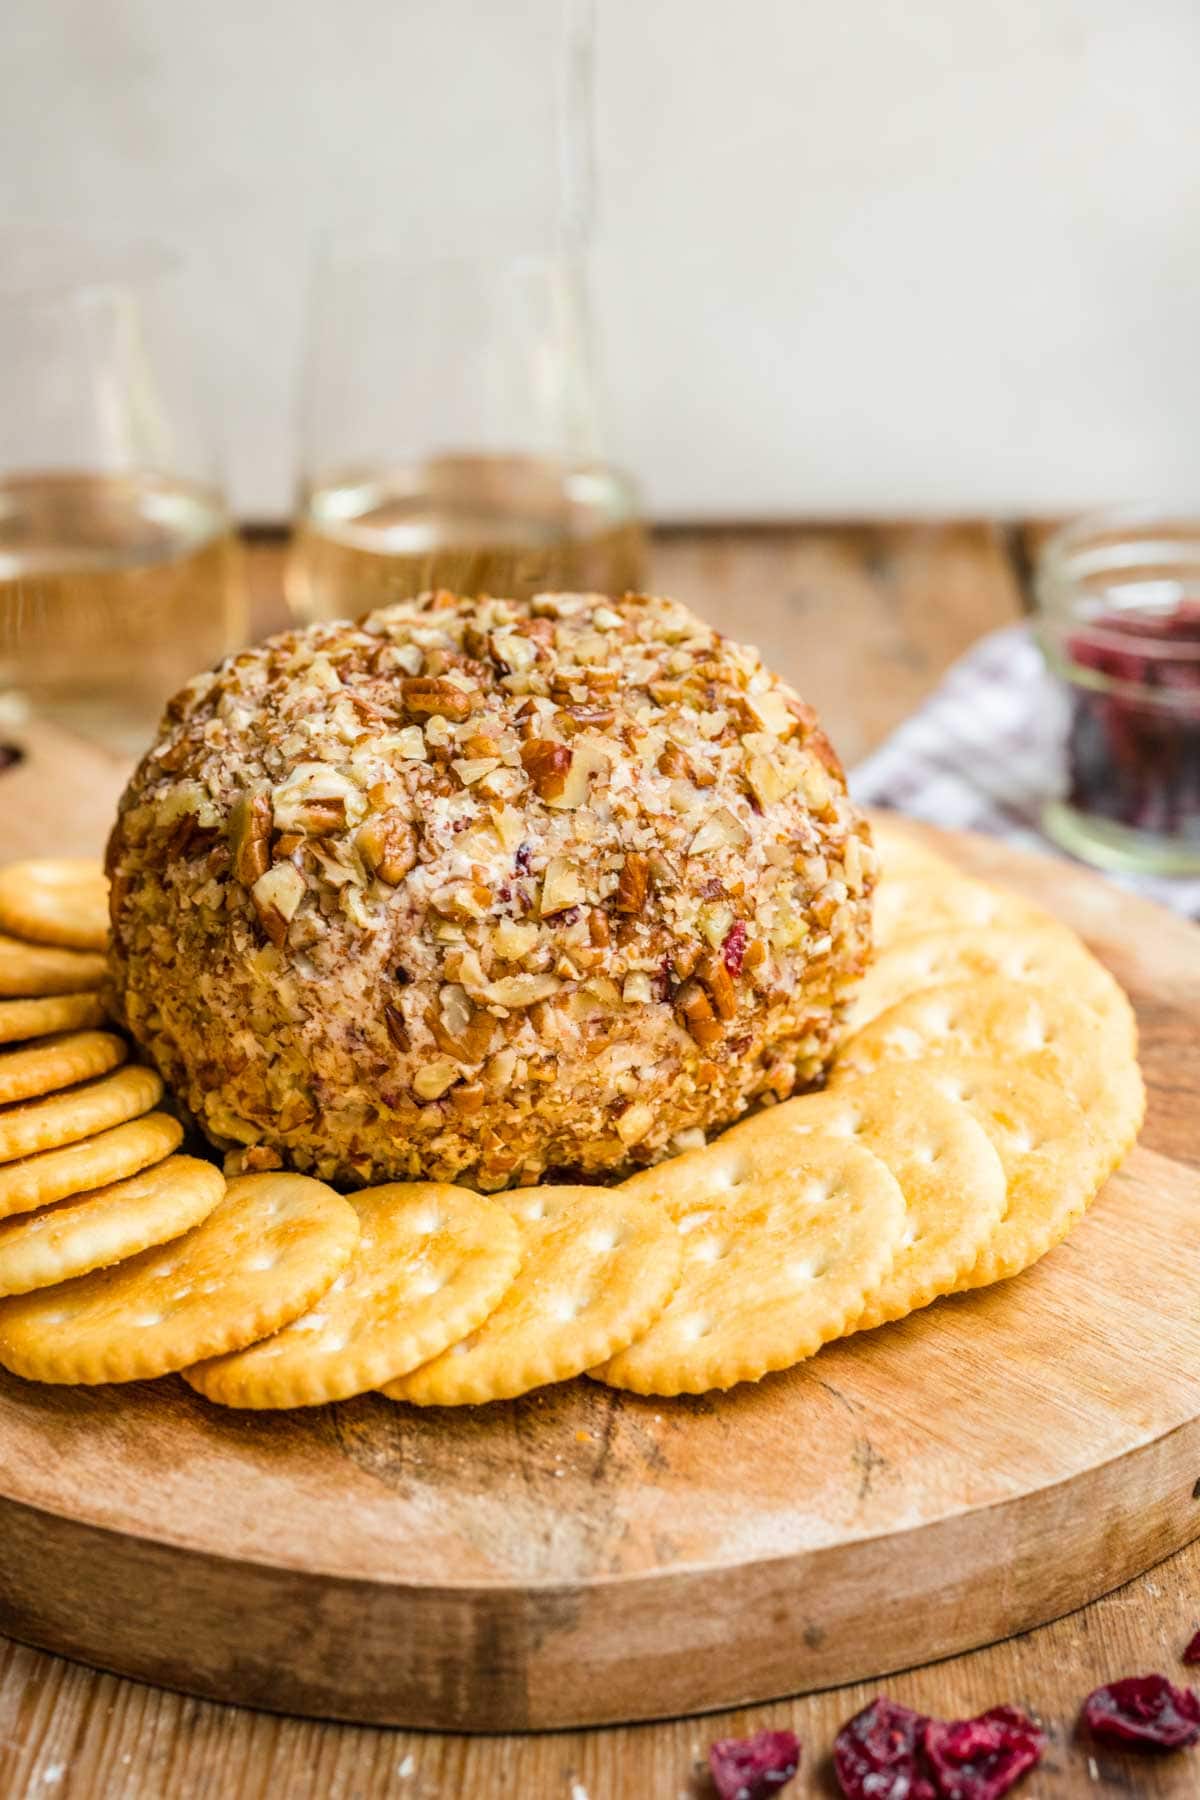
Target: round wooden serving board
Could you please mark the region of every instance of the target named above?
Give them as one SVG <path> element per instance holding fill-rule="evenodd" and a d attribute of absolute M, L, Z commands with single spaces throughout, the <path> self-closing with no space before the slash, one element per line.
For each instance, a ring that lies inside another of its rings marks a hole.
<path fill-rule="evenodd" d="M 208 1406 L 178 1381 L 90 1390 L 43 1388 L 0 1375 L 0 1631 L 125 1674 L 219 1699 L 326 1717 L 473 1731 L 617 1722 L 724 1707 L 876 1675 L 989 1642 L 1077 1607 L 1200 1535 L 1200 932 L 1082 872 L 962 837 L 944 843 L 963 865 L 1034 895 L 1079 929 L 1127 987 L 1138 1008 L 1151 1106 L 1142 1144 L 1069 1241 L 1027 1276 L 831 1347 L 800 1368 L 728 1394 L 666 1402 L 620 1395 L 585 1381 L 482 1410 L 416 1412 L 372 1397 L 307 1413 L 239 1416 Z"/>

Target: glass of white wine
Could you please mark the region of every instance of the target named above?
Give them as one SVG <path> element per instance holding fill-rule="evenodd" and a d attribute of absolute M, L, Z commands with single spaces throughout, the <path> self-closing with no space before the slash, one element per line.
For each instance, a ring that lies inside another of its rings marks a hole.
<path fill-rule="evenodd" d="M 238 645 L 245 632 L 237 543 L 198 406 L 192 349 L 183 333 L 176 263 L 165 251 L 109 248 L 28 235 L 0 247 L 0 653 L 0 706 L 9 729 L 31 714 L 126 755 L 148 743 L 166 701 L 187 679 Z"/>
<path fill-rule="evenodd" d="M 315 273 L 302 404 L 302 463 L 298 515 L 287 575 L 288 601 L 302 620 L 349 616 L 431 588 L 523 598 L 545 589 L 624 592 L 643 580 L 645 545 L 633 483 L 604 456 L 584 253 L 569 248 L 533 255 L 415 258 L 380 244 L 343 243 L 328 247 Z"/>

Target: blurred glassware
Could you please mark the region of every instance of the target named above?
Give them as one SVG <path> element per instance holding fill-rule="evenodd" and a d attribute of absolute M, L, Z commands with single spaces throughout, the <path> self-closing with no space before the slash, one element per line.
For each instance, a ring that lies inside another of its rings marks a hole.
<path fill-rule="evenodd" d="M 288 578 L 288 599 L 303 620 L 345 616 L 434 587 L 520 597 L 551 588 L 624 592 L 642 581 L 644 544 L 633 487 L 600 453 L 596 384 L 582 257 L 567 251 L 501 261 L 463 257 L 414 261 L 370 246 L 332 249 L 321 261 L 314 288 L 304 410 L 302 487 Z"/>
<path fill-rule="evenodd" d="M 452 216 L 430 218 L 419 189 L 406 204 L 405 236 L 332 239 L 318 259 L 311 296 L 301 424 L 299 513 L 288 573 L 288 598 L 301 619 L 344 616 L 433 587 L 524 597 L 549 587 L 622 591 L 643 582 L 645 545 L 633 483 L 608 460 L 590 295 L 588 247 L 593 221 L 594 0 L 536 0 L 519 14 L 521 96 L 480 168 L 480 146 L 472 140 Z M 456 152 L 439 141 L 446 193 L 445 164 Z M 519 255 L 513 246 L 533 242 L 537 251 Z"/>
<path fill-rule="evenodd" d="M 30 710 L 120 752 L 135 753 L 148 743 L 166 701 L 184 682 L 244 640 L 244 607 L 237 542 L 199 415 L 191 350 L 183 334 L 174 259 L 161 250 L 142 247 L 116 250 L 39 233 L 0 243 L 0 618 L 0 704 L 9 725 Z"/>
<path fill-rule="evenodd" d="M 1200 520 L 1146 508 L 1128 508 L 1081 519 L 1053 536 L 1040 555 L 1036 585 L 1038 635 L 1049 665 L 1063 679 L 1068 715 L 1063 790 L 1045 808 L 1044 827 L 1064 848 L 1106 869 L 1173 875 L 1200 873 Z"/>

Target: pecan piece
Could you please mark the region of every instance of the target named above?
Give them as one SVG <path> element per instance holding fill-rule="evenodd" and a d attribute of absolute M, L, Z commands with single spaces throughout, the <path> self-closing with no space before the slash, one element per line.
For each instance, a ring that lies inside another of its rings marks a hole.
<path fill-rule="evenodd" d="M 556 799 L 563 794 L 573 755 L 567 745 L 553 740 L 537 737 L 524 742 L 520 753 L 522 764 L 530 778 L 538 797 L 544 800 Z"/>
<path fill-rule="evenodd" d="M 271 799 L 268 793 L 262 791 L 243 797 L 236 805 L 233 816 L 234 871 L 237 878 L 246 888 L 252 888 L 270 866 L 270 841 L 273 827 Z"/>
<path fill-rule="evenodd" d="M 289 923 L 296 913 L 305 892 L 305 881 L 292 863 L 282 861 L 265 871 L 252 886 L 251 897 L 260 923 L 269 940 L 278 948 L 286 941 Z"/>
<path fill-rule="evenodd" d="M 402 702 L 407 711 L 418 716 L 439 716 L 458 722 L 464 721 L 475 708 L 476 698 L 453 683 L 440 678 L 408 677 L 399 682 Z"/>
<path fill-rule="evenodd" d="M 416 839 L 410 825 L 399 812 L 392 811 L 371 816 L 360 828 L 356 837 L 356 846 L 368 870 L 389 885 L 397 885 L 417 862 Z"/>
<path fill-rule="evenodd" d="M 717 1017 L 724 1022 L 731 1020 L 737 1012 L 737 999 L 732 976 L 722 956 L 715 952 L 709 952 L 702 957 L 696 971 L 699 979 L 707 990 Z"/>
<path fill-rule="evenodd" d="M 721 1026 L 716 1020 L 707 994 L 699 982 L 690 980 L 680 988 L 676 998 L 676 1006 L 682 1024 L 701 1048 L 708 1048 L 720 1041 L 722 1034 Z"/>
<path fill-rule="evenodd" d="M 625 858 L 620 875 L 614 904 L 618 911 L 634 914 L 642 912 L 649 886 L 649 864 L 645 855 L 637 852 L 628 852 Z"/>
<path fill-rule="evenodd" d="M 384 1007 L 384 1020 L 389 1039 L 398 1051 L 402 1053 L 409 1051 L 410 1043 L 402 1012 L 396 1005 L 389 1004 Z"/>

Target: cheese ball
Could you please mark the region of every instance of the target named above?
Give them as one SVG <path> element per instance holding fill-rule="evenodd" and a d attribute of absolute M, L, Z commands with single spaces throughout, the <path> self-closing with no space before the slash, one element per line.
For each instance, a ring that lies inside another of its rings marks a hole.
<path fill-rule="evenodd" d="M 123 797 L 110 842 L 112 1004 L 182 1104 L 235 1167 L 289 1166 L 347 1186 L 426 1177 L 493 1190 L 555 1171 L 600 1178 L 692 1147 L 755 1104 L 819 1082 L 833 1053 L 844 1008 L 869 955 L 874 851 L 816 715 L 747 648 L 728 641 L 672 599 L 547 593 L 522 602 L 440 593 L 271 638 L 193 680 L 175 699 Z"/>

